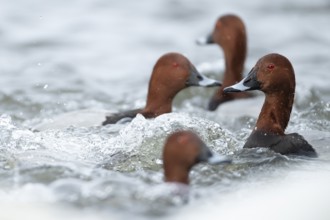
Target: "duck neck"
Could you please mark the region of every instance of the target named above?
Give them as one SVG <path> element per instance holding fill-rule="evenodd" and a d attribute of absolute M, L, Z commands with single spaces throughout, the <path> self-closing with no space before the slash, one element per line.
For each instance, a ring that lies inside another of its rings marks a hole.
<path fill-rule="evenodd" d="M 172 111 L 172 102 L 175 95 L 176 94 L 169 94 L 169 91 L 168 91 L 160 86 L 160 87 L 157 88 L 152 90 L 150 89 L 148 93 L 146 106 L 145 107 L 142 111 L 141 113 L 144 117 L 149 118 L 153 118 L 158 116 L 162 114 L 168 113 Z"/>
<path fill-rule="evenodd" d="M 186 169 L 181 167 L 166 167 L 165 170 L 165 182 L 173 182 L 185 184 L 189 185 L 189 170 Z"/>
<path fill-rule="evenodd" d="M 229 49 L 224 50 L 225 62 L 225 72 L 224 76 L 223 83 L 224 86 L 228 86 L 238 82 L 242 79 L 242 73 L 243 71 L 246 54 L 246 46 L 244 43 L 240 42 L 241 43 L 236 46 Z"/>
<path fill-rule="evenodd" d="M 266 94 L 265 102 L 264 103 L 255 128 L 254 131 L 260 131 L 273 134 L 280 135 L 284 135 L 284 132 L 287 126 L 289 121 L 293 103 L 294 97 L 294 93 L 287 93 L 281 90 L 281 92 L 269 94 Z"/>

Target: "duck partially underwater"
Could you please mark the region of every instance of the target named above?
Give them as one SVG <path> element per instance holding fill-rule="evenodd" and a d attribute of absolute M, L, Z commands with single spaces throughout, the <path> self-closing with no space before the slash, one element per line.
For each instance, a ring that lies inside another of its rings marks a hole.
<path fill-rule="evenodd" d="M 125 112 L 111 113 L 105 110 L 90 110 L 88 109 L 65 113 L 54 118 L 46 122 L 36 125 L 31 129 L 35 131 L 40 131 L 50 129 L 63 129 L 70 126 L 81 127 L 99 126 L 121 122 L 126 122 L 134 118 L 137 114 L 141 114 L 146 118 L 153 118 L 165 113 L 168 113 L 172 111 L 172 102 L 175 96 L 182 90 L 190 86 L 213 87 L 222 85 L 219 81 L 208 78 L 199 73 L 192 63 L 184 56 L 178 53 L 167 53 L 159 58 L 154 67 L 150 78 L 146 106 L 143 108 L 126 111 Z"/>
<path fill-rule="evenodd" d="M 254 96 L 250 93 L 224 93 L 223 90 L 224 88 L 240 81 L 243 77 L 244 64 L 246 59 L 247 49 L 247 42 L 246 29 L 244 23 L 240 17 L 232 14 L 224 15 L 217 19 L 213 32 L 210 34 L 197 40 L 198 45 L 216 44 L 220 46 L 223 50 L 225 63 L 225 67 L 222 86 L 217 89 L 210 100 L 208 106 L 208 110 L 213 111 L 217 109 L 219 105 L 232 100 L 246 98 Z"/>
<path fill-rule="evenodd" d="M 211 151 L 201 139 L 194 133 L 190 131 L 177 131 L 169 136 L 166 141 L 164 147 L 163 152 L 164 176 L 165 182 L 185 184 L 188 185 L 189 183 L 189 173 L 193 166 L 199 163 L 220 164 L 227 163 L 231 163 L 232 160 L 227 156 L 217 154 Z"/>
<path fill-rule="evenodd" d="M 259 59 L 256 64 L 249 73 L 247 77 L 242 80 L 238 83 L 224 89 L 224 92 L 240 92 L 254 90 L 261 90 L 265 95 L 265 100 L 256 124 L 251 134 L 245 143 L 244 148 L 251 148 L 262 147 L 269 148 L 278 153 L 283 154 L 294 154 L 314 157 L 318 156 L 313 147 L 304 139 L 304 137 L 296 133 L 285 134 L 285 130 L 288 124 L 294 100 L 296 83 L 295 82 L 295 75 L 293 67 L 290 61 L 282 55 L 273 53 L 274 54 L 269 54 Z M 241 109 L 245 109 L 243 105 Z"/>

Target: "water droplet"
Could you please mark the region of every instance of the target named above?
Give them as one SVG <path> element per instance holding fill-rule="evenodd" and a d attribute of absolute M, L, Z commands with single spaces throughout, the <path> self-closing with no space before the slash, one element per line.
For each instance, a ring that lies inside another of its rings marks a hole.
<path fill-rule="evenodd" d="M 156 164 L 162 165 L 163 163 L 164 162 L 160 159 L 156 159 L 155 163 L 156 161 Z"/>

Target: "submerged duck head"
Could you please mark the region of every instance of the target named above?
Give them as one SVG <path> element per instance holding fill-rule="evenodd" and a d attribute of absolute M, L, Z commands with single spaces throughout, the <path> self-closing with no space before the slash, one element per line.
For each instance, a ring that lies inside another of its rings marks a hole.
<path fill-rule="evenodd" d="M 173 182 L 187 184 L 189 183 L 189 172 L 193 166 L 199 163 L 204 162 L 211 164 L 215 164 L 228 163 L 232 160 L 226 156 L 222 156 L 212 152 L 210 150 L 200 138 L 194 133 L 190 131 L 179 131 L 172 134 L 167 138 L 163 151 L 163 160 L 165 176 L 165 182 Z"/>

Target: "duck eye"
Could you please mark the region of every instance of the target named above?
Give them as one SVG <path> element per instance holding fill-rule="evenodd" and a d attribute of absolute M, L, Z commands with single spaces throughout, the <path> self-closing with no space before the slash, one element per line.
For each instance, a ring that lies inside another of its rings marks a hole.
<path fill-rule="evenodd" d="M 267 68 L 270 70 L 274 69 L 275 65 L 273 64 L 268 64 Z"/>

